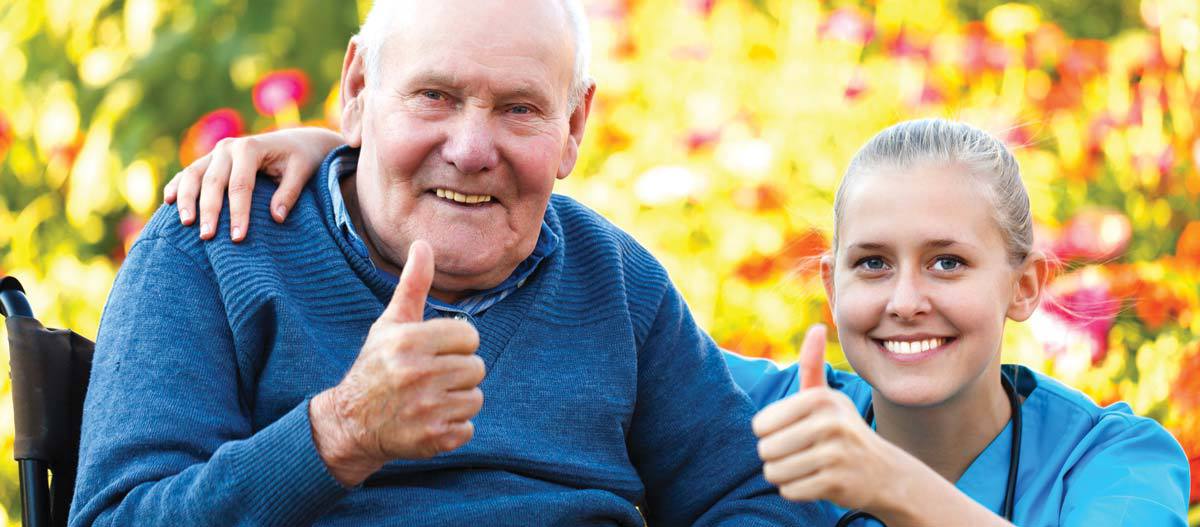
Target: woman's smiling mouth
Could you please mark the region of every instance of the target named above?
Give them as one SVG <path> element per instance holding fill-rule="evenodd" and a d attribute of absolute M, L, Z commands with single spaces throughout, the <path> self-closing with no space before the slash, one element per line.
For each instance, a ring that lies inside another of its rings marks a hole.
<path fill-rule="evenodd" d="M 884 351 L 890 357 L 898 361 L 905 362 L 919 361 L 945 350 L 947 346 L 957 339 L 953 337 L 891 337 L 884 339 L 872 339 L 880 349 Z"/>

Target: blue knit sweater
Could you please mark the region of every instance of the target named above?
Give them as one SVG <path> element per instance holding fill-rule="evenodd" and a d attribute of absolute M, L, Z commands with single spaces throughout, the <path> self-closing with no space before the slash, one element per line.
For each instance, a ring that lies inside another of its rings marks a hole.
<path fill-rule="evenodd" d="M 341 381 L 394 288 L 337 234 L 325 180 L 328 160 L 305 190 L 285 225 L 277 225 L 266 215 L 273 184 L 257 183 L 248 238 L 236 247 L 224 237 L 201 243 L 192 229 L 180 227 L 174 207 L 160 208 L 132 249 L 113 288 L 103 316 L 85 412 L 79 476 L 70 525 L 524 525 L 643 525 L 636 503 L 641 503 L 651 525 L 809 525 L 819 512 L 809 505 L 786 504 L 763 479 L 749 422 L 755 407 L 734 385 L 714 342 L 696 325 L 663 268 L 629 236 L 568 197 L 553 196 L 544 219 L 563 241 L 524 286 L 472 321 L 482 337 L 478 352 L 488 367 L 475 437 L 464 447 L 429 460 L 393 462 L 358 487 L 346 489 L 331 477 L 313 446 L 307 400 Z M 228 215 L 223 213 L 219 233 L 228 230 Z"/>

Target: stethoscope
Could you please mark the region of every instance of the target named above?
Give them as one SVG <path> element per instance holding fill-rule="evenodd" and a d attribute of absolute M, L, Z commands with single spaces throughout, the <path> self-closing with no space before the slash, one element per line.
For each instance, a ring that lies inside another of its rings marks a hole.
<path fill-rule="evenodd" d="M 1022 429 L 1020 402 L 1015 388 L 1007 375 L 1002 372 L 1001 380 L 1012 409 L 1012 442 L 1011 447 L 1009 469 L 1002 512 L 1005 519 L 1012 523 L 1015 497 L 1015 488 L 1019 464 Z M 835 527 L 848 527 L 852 521 L 862 519 L 871 519 L 883 524 L 881 520 L 866 512 L 855 509 L 847 512 L 839 519 Z M 874 419 L 873 405 L 869 405 L 864 418 L 868 423 L 873 425 Z"/>

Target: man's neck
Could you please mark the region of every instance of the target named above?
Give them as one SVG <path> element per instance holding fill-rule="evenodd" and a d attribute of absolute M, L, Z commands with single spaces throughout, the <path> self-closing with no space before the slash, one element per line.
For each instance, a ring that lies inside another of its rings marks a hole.
<path fill-rule="evenodd" d="M 402 266 L 395 263 L 377 251 L 373 232 L 367 227 L 362 217 L 358 199 L 356 183 L 356 174 L 351 174 L 339 179 L 339 185 L 345 207 L 356 231 L 359 235 L 367 249 L 369 257 L 377 269 L 399 276 L 402 271 Z M 448 304 L 454 304 L 466 296 L 462 292 L 453 293 L 431 288 L 428 296 Z"/>
<path fill-rule="evenodd" d="M 963 392 L 938 406 L 921 408 L 907 407 L 893 404 L 883 398 L 878 390 L 873 390 L 873 403 L 877 433 L 916 457 L 952 483 L 956 482 L 979 455 L 1007 425 L 1012 413 L 1008 399 L 999 380 L 998 364 Z"/>

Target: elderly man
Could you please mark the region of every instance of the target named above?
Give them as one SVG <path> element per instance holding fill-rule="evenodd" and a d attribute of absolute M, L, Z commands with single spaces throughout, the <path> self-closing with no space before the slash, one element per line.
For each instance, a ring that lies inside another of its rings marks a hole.
<path fill-rule="evenodd" d="M 697 327 L 660 265 L 634 240 L 573 200 L 551 194 L 553 183 L 572 171 L 594 90 L 585 73 L 586 27 L 578 2 L 545 0 L 459 0 L 440 2 L 378 2 L 347 52 L 340 83 L 345 146 L 331 153 L 285 224 L 272 223 L 263 212 L 272 189 L 260 186 L 245 243 L 201 242 L 173 219 L 171 207 L 159 210 L 129 254 L 104 312 L 88 401 L 72 525 L 362 525 L 643 525 L 638 502 L 652 524 L 808 524 L 813 508 L 784 502 L 762 478 L 748 419 L 755 408 L 734 386 L 714 343 Z"/>

